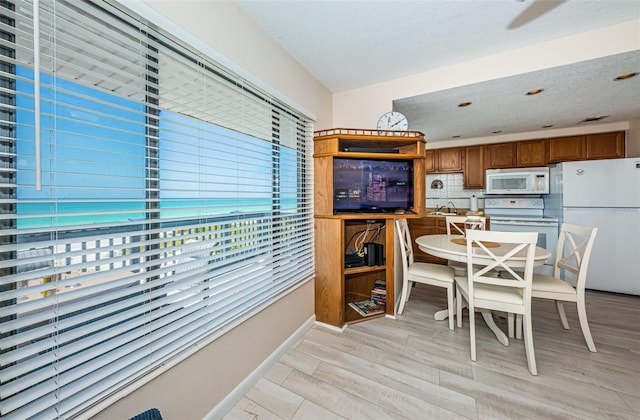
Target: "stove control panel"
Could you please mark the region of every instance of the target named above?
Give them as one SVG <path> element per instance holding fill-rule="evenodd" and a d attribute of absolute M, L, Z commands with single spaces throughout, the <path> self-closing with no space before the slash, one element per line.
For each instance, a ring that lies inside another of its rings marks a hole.
<path fill-rule="evenodd" d="M 544 200 L 541 198 L 529 198 L 519 197 L 515 198 L 511 197 L 502 197 L 500 198 L 485 198 L 485 209 L 497 209 L 501 208 L 510 209 L 544 209 Z"/>

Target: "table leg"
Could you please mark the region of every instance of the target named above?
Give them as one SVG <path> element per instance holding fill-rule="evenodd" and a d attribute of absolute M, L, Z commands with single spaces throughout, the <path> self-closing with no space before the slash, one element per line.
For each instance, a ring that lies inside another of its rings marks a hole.
<path fill-rule="evenodd" d="M 481 309 L 479 310 L 482 315 L 487 325 L 494 333 L 499 342 L 505 346 L 509 346 L 509 339 L 502 330 L 498 327 L 493 318 L 491 311 L 486 309 Z"/>
<path fill-rule="evenodd" d="M 444 310 L 437 311 L 434 315 L 434 320 L 439 321 L 445 320 L 448 319 L 448 309 L 442 309 Z"/>
<path fill-rule="evenodd" d="M 480 309 L 479 311 L 483 317 L 486 323 L 489 328 L 495 335 L 499 342 L 505 346 L 509 346 L 509 340 L 505 333 L 498 327 L 493 318 L 492 311 L 485 309 Z M 448 319 L 448 312 L 447 308 L 442 310 L 438 311 L 434 314 L 434 320 L 440 321 Z M 455 305 L 455 298 L 454 300 L 454 307 Z"/>
<path fill-rule="evenodd" d="M 447 320 L 448 318 L 448 309 L 442 309 L 444 310 L 437 311 L 434 315 L 434 320 L 438 321 Z M 454 311 L 455 313 L 456 303 L 456 299 L 458 298 L 454 298 Z"/>

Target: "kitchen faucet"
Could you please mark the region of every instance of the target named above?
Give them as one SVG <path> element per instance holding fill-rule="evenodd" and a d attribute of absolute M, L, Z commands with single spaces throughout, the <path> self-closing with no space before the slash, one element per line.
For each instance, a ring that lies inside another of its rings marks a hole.
<path fill-rule="evenodd" d="M 457 209 L 455 205 L 452 201 L 448 201 L 447 205 L 447 209 L 450 214 L 451 212 L 451 207 L 449 207 L 449 203 L 453 208 L 453 213 L 457 215 L 458 214 Z"/>

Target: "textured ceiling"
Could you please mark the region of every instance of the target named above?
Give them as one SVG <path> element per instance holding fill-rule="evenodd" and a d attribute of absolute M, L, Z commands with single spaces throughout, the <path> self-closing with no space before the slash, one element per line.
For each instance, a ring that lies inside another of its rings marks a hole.
<path fill-rule="evenodd" d="M 340 92 L 419 73 L 640 18 L 640 0 L 536 0 L 448 0 L 314 1 L 236 0 L 239 7 L 332 92 Z M 514 133 L 540 129 L 541 125 L 552 124 L 557 128 L 573 126 L 586 118 L 599 115 L 609 115 L 602 122 L 622 121 L 640 117 L 640 77 L 613 83 L 612 78 L 624 72 L 640 71 L 640 54 L 629 53 L 413 97 L 394 100 L 394 108 L 408 115 L 411 129 L 423 131 L 430 141 L 450 139 L 454 136 L 465 138 L 490 135 L 494 131 Z M 535 88 L 545 88 L 541 95 L 526 97 L 522 93 Z M 473 105 L 464 109 L 455 107 L 461 101 L 472 101 Z"/>

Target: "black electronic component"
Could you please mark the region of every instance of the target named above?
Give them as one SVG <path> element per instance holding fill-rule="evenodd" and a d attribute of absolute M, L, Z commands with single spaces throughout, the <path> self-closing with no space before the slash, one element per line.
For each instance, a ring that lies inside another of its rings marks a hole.
<path fill-rule="evenodd" d="M 364 257 L 364 261 L 367 266 L 372 266 L 383 265 L 384 257 L 384 248 L 381 244 L 373 243 L 364 243 L 363 246 Z"/>

